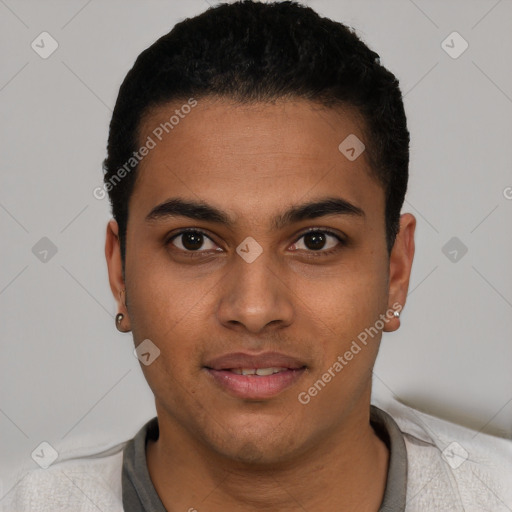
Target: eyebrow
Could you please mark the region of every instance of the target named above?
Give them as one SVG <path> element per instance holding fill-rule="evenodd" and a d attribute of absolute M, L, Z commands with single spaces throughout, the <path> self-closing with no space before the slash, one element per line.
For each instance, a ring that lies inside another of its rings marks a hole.
<path fill-rule="evenodd" d="M 228 213 L 202 201 L 185 200 L 178 198 L 171 198 L 156 206 L 145 217 L 146 222 L 162 221 L 169 218 L 180 217 L 211 222 L 221 224 L 227 227 L 233 227 L 235 222 Z M 328 197 L 319 200 L 294 206 L 272 219 L 272 225 L 274 229 L 280 229 L 284 227 L 303 220 L 313 219 L 329 215 L 344 215 L 365 219 L 365 213 L 362 209 L 339 197 Z"/>

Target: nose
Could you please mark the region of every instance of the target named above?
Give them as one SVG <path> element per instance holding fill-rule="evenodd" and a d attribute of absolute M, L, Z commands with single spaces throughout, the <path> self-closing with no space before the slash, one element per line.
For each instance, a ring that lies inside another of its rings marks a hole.
<path fill-rule="evenodd" d="M 267 251 L 263 252 L 256 260 L 249 263 L 237 255 L 231 267 L 221 285 L 221 293 L 217 313 L 219 321 L 225 326 L 232 329 L 244 329 L 255 334 L 259 333 L 265 330 L 286 327 L 292 323 L 294 314 L 293 301 L 293 293 L 290 289 L 282 271 Z"/>

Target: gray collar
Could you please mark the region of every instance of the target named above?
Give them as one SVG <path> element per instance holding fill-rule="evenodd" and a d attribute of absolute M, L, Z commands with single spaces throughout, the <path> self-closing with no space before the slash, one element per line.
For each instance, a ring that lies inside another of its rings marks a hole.
<path fill-rule="evenodd" d="M 146 444 L 148 439 L 157 440 L 159 433 L 157 417 L 154 417 L 146 423 L 126 445 L 123 454 L 122 481 L 122 499 L 125 512 L 166 512 L 150 478 L 147 466 L 146 455 Z M 407 479 L 407 456 L 405 442 L 397 424 L 389 414 L 375 406 L 371 404 L 370 413 L 370 422 L 377 434 L 386 444 L 390 452 L 388 475 L 384 497 L 378 512 L 405 512 Z"/>

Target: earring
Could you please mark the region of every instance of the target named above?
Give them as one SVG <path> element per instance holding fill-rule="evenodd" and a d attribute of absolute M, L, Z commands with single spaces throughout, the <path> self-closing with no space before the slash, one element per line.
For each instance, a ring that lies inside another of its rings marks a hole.
<path fill-rule="evenodd" d="M 116 328 L 121 332 L 126 332 L 121 329 L 121 323 L 124 317 L 124 314 L 120 313 L 118 313 L 115 318 L 115 320 Z"/>
<path fill-rule="evenodd" d="M 400 316 L 400 311 L 396 311 L 395 309 L 394 313 L 393 313 L 395 318 L 399 318 Z"/>

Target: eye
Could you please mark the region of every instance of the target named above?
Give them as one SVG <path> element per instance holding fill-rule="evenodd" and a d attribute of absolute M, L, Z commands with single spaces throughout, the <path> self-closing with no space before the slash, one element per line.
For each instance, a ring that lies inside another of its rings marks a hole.
<path fill-rule="evenodd" d="M 340 248 L 339 246 L 344 244 L 344 240 L 336 234 L 328 230 L 312 229 L 302 234 L 292 247 L 292 251 L 299 250 L 305 250 L 309 252 L 317 252 L 321 254 L 330 254 Z"/>
<path fill-rule="evenodd" d="M 207 235 L 200 230 L 196 229 L 187 229 L 189 230 L 184 230 L 170 237 L 166 244 L 170 243 L 182 251 L 191 252 L 203 252 L 198 249 L 209 250 L 216 250 L 217 246 Z M 206 248 L 204 245 L 206 242 Z"/>
<path fill-rule="evenodd" d="M 328 255 L 339 250 L 340 246 L 344 245 L 344 240 L 337 234 L 328 230 L 315 229 L 311 229 L 301 235 L 291 247 L 291 251 L 304 250 L 313 256 Z M 209 251 L 223 251 L 213 241 L 208 235 L 201 230 L 195 228 L 183 230 L 171 236 L 166 242 L 167 245 L 171 244 L 178 249 L 191 255 L 198 254 Z"/>

